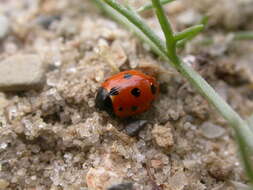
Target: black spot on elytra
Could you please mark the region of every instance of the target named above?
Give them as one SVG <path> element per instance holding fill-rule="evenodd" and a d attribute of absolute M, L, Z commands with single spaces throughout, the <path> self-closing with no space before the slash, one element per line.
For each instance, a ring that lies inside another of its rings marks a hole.
<path fill-rule="evenodd" d="M 155 85 L 153 84 L 151 84 L 151 90 L 152 94 L 156 94 L 157 89 Z"/>
<path fill-rule="evenodd" d="M 131 90 L 131 94 L 136 97 L 139 97 L 141 93 L 141 92 L 139 88 L 135 88 Z"/>
<path fill-rule="evenodd" d="M 132 106 L 131 109 L 132 111 L 136 111 L 138 108 L 138 106 Z"/>
<path fill-rule="evenodd" d="M 123 109 L 124 108 L 120 107 L 119 106 L 118 111 L 123 111 Z"/>
<path fill-rule="evenodd" d="M 125 74 L 124 75 L 125 80 L 126 79 L 129 79 L 133 76 L 131 74 L 127 73 Z"/>
<path fill-rule="evenodd" d="M 111 88 L 111 89 L 109 93 L 111 96 L 115 96 L 119 94 L 119 88 L 115 87 Z"/>

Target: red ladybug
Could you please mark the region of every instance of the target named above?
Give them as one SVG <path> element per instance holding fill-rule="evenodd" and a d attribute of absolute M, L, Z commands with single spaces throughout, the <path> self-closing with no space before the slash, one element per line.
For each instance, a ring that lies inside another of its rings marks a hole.
<path fill-rule="evenodd" d="M 158 84 L 154 78 L 136 70 L 130 70 L 128 71 L 121 72 L 107 79 L 101 86 L 98 90 L 97 96 L 95 101 L 96 107 L 109 113 L 110 114 L 115 115 L 119 117 L 124 118 L 139 114 L 147 111 L 158 94 L 159 92 L 159 88 Z"/>

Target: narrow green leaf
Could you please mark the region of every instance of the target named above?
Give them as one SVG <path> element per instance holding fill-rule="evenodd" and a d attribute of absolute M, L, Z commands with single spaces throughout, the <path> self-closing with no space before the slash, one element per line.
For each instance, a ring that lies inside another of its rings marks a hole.
<path fill-rule="evenodd" d="M 152 3 L 148 3 L 144 5 L 137 9 L 138 14 L 139 13 L 153 8 L 153 7 Z M 160 0 L 160 2 L 163 6 L 164 5 L 168 3 L 170 3 L 176 0 Z"/>
<path fill-rule="evenodd" d="M 236 40 L 253 40 L 253 31 L 243 31 L 241 32 L 237 32 L 233 33 L 235 41 Z"/>
<path fill-rule="evenodd" d="M 176 42 L 175 42 L 172 28 L 165 14 L 161 4 L 159 0 L 152 0 L 153 6 L 155 10 L 156 14 L 162 29 L 165 36 L 166 42 L 167 51 L 168 57 L 171 59 L 172 63 L 174 58 L 175 60 L 176 52 Z"/>
<path fill-rule="evenodd" d="M 204 28 L 204 25 L 202 24 L 198 24 L 200 25 L 196 25 L 186 29 L 185 30 L 174 35 L 174 37 L 175 41 L 179 41 L 184 39 L 187 38 L 198 35 Z"/>
<path fill-rule="evenodd" d="M 185 44 L 190 41 L 196 37 L 198 33 L 197 34 L 193 35 L 195 34 L 191 35 L 190 35 L 184 39 L 177 42 L 177 47 L 180 48 L 186 47 L 185 46 Z"/>
<path fill-rule="evenodd" d="M 199 26 L 201 25 L 204 27 L 198 32 L 197 30 L 196 33 L 194 32 L 191 34 L 190 34 L 183 39 L 181 40 L 176 40 L 178 41 L 177 43 L 177 47 L 182 48 L 186 45 L 185 44 L 195 38 L 199 33 L 199 32 L 203 31 L 206 26 L 207 26 L 209 18 L 208 16 L 203 16 L 199 23 L 201 23 L 195 26 Z M 185 30 L 191 30 L 192 27 L 189 28 Z"/>
<path fill-rule="evenodd" d="M 209 20 L 209 16 L 205 15 L 206 16 L 203 16 L 200 22 L 200 24 L 203 24 L 205 28 L 207 25 Z"/>

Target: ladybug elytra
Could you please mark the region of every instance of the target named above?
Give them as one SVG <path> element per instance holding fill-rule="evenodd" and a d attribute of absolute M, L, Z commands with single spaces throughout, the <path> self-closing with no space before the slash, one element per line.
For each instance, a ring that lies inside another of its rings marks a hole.
<path fill-rule="evenodd" d="M 158 84 L 154 78 L 136 70 L 131 70 L 125 71 L 112 76 L 105 81 L 98 90 L 97 95 L 95 101 L 96 107 L 109 113 L 110 114 L 115 115 L 119 117 L 124 118 L 139 114 L 144 112 L 148 110 L 155 98 L 159 92 L 159 88 Z"/>

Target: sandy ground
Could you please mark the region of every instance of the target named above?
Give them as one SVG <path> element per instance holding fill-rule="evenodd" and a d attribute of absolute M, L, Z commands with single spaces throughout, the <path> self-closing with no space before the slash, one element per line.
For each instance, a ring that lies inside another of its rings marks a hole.
<path fill-rule="evenodd" d="M 232 190 L 246 187 L 247 180 L 237 156 L 237 152 L 231 129 L 224 120 L 191 86 L 188 82 L 151 52 L 147 46 L 140 41 L 130 32 L 103 14 L 87 0 L 39 0 L 2 0 L 0 4 L 0 14 L 4 14 L 9 19 L 9 29 L 0 42 L 0 61 L 16 54 L 32 53 L 42 57 L 46 70 L 46 82 L 41 90 L 30 89 L 29 91 L 0 93 L 0 190 L 105 190 L 113 185 L 124 183 L 132 183 L 135 190 Z M 217 91 L 237 111 L 245 118 L 253 114 L 253 73 L 252 41 L 233 41 L 229 32 L 240 30 L 253 30 L 253 23 L 245 21 L 252 19 L 252 1 L 231 1 L 225 0 L 221 3 L 207 0 L 203 1 L 186 1 L 177 1 L 166 8 L 175 29 L 179 30 L 198 22 L 202 14 L 210 14 L 210 26 L 202 34 L 180 51 L 184 60 L 189 62 Z M 161 85 L 162 89 L 159 97 L 150 110 L 137 118 L 150 121 L 136 137 L 130 137 L 124 133 L 124 126 L 123 122 L 97 110 L 94 106 L 95 95 L 98 87 L 110 75 L 128 69 L 137 69 L 155 76 Z M 149 10 L 142 15 L 160 36 L 161 34 L 157 21 Z M 213 40 L 210 44 L 210 36 Z"/>

